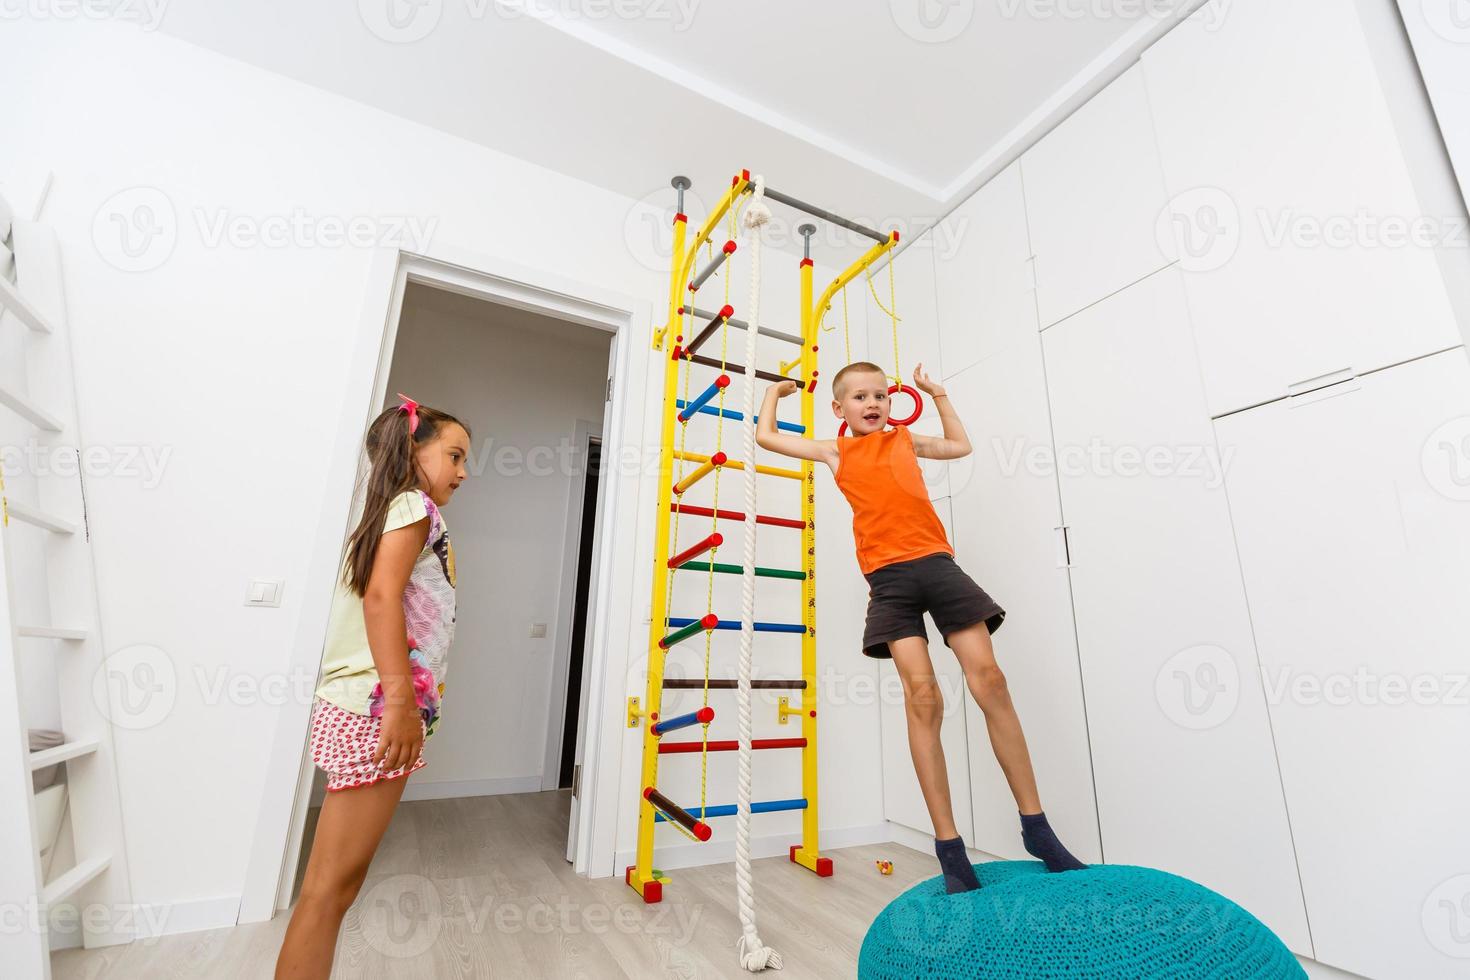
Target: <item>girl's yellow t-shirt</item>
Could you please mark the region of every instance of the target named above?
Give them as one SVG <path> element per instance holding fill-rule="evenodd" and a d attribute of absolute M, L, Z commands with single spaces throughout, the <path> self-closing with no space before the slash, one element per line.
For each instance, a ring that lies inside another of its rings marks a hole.
<path fill-rule="evenodd" d="M 453 549 L 442 515 L 427 493 L 414 488 L 398 495 L 389 504 L 383 527 L 384 534 L 429 518 L 429 530 L 406 587 L 403 599 L 410 651 L 410 666 L 417 702 L 431 734 L 437 723 L 449 650 L 454 634 L 456 573 Z M 381 716 L 383 708 L 383 693 L 368 641 L 362 599 L 346 586 L 339 574 L 329 620 L 321 677 L 315 695 L 358 715 Z"/>

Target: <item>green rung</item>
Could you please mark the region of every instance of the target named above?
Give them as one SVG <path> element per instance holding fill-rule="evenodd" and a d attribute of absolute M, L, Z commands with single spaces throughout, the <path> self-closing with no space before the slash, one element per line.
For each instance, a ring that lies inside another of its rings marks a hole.
<path fill-rule="evenodd" d="M 661 648 L 667 649 L 699 632 L 704 629 L 702 622 L 698 619 L 665 636 L 659 643 Z"/>
<path fill-rule="evenodd" d="M 695 562 L 690 561 L 680 566 L 681 570 L 693 570 L 731 574 L 743 574 L 743 566 L 723 563 Z M 780 569 L 756 566 L 755 575 L 759 576 L 799 580 L 803 580 L 807 577 L 804 571 Z"/>

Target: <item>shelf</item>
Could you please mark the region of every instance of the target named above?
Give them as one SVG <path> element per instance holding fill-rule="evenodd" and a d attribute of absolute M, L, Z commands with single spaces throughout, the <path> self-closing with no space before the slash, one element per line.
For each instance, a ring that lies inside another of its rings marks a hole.
<path fill-rule="evenodd" d="M 109 867 L 111 860 L 111 855 L 104 855 L 80 862 L 71 869 L 45 885 L 41 897 L 42 906 L 47 906 L 63 901 Z"/>
<path fill-rule="evenodd" d="M 0 386 L 0 404 L 8 408 L 38 428 L 46 431 L 59 432 L 63 431 L 63 424 L 26 396 Z"/>
<path fill-rule="evenodd" d="M 88 632 L 84 629 L 74 629 L 38 626 L 20 626 L 17 630 L 17 636 L 29 638 L 77 641 L 85 640 Z"/>
<path fill-rule="evenodd" d="M 10 311 L 27 327 L 36 332 L 49 334 L 53 332 L 51 326 L 38 310 L 16 289 L 15 285 L 4 278 L 0 278 L 0 307 Z"/>
<path fill-rule="evenodd" d="M 76 525 L 43 512 L 27 504 L 11 500 L 7 502 L 9 517 L 58 534 L 73 534 L 77 529 Z"/>
<path fill-rule="evenodd" d="M 29 753 L 29 768 L 33 771 L 52 765 L 95 752 L 100 744 L 98 739 L 91 738 L 77 741 L 67 742 L 49 749 Z"/>

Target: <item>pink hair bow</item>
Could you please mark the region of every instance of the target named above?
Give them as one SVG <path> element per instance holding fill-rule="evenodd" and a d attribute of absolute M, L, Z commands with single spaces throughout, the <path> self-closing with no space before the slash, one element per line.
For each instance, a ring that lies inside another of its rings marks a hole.
<path fill-rule="evenodd" d="M 399 408 L 407 413 L 409 418 L 409 428 L 410 434 L 415 433 L 419 423 L 419 418 L 417 412 L 419 405 L 416 401 L 401 393 L 398 393 L 398 397 L 403 401 Z"/>

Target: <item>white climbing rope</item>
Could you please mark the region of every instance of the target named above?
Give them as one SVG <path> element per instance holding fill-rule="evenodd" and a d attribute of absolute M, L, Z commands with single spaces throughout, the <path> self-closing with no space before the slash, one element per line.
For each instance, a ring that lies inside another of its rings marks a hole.
<path fill-rule="evenodd" d="M 738 911 L 743 933 L 737 943 L 741 967 L 751 972 L 782 968 L 781 954 L 762 944 L 756 929 L 753 881 L 750 853 L 752 770 L 752 719 L 751 686 L 754 621 L 755 552 L 757 527 L 755 441 L 755 408 L 756 362 L 760 291 L 761 228 L 772 216 L 763 202 L 764 186 L 763 176 L 754 177 L 754 192 L 741 220 L 749 235 L 751 264 L 745 359 L 746 372 L 743 399 L 744 502 L 745 506 L 741 636 L 738 671 L 738 777 L 736 833 L 736 874 Z"/>

